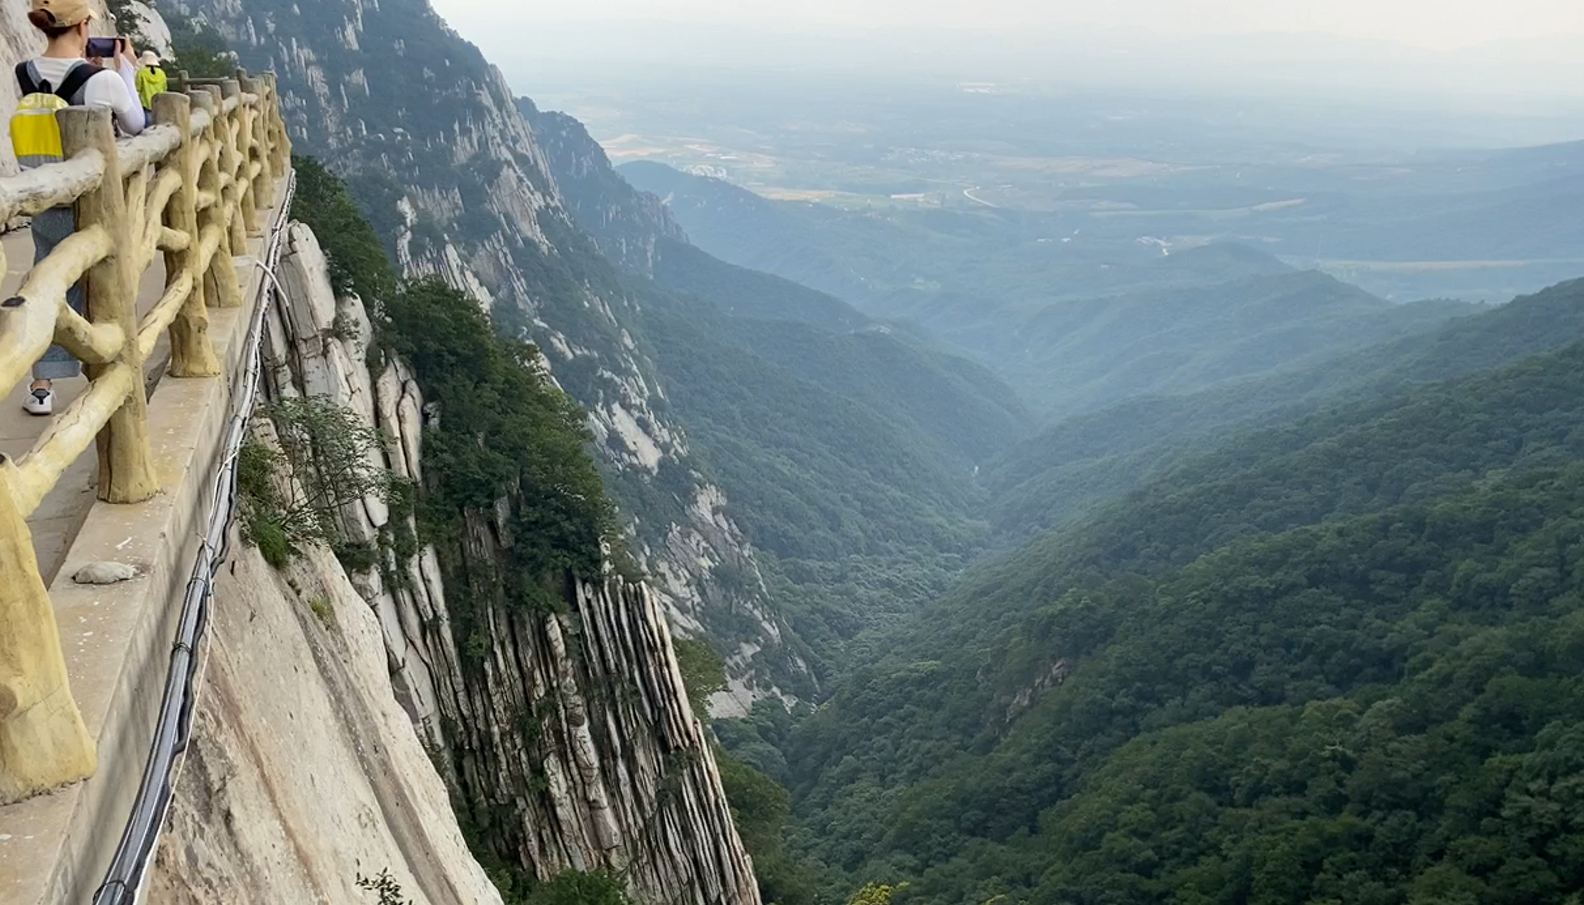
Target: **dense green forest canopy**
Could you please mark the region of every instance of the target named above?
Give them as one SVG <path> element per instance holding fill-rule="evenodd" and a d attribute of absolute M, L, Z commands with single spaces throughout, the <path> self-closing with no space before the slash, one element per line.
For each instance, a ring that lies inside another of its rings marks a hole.
<path fill-rule="evenodd" d="M 1572 465 L 1489 482 L 1431 503 L 1238 543 L 1160 579 L 1097 580 L 1063 593 L 999 638 L 991 660 L 1050 677 L 1043 691 L 989 708 L 973 674 L 928 661 L 878 668 L 851 684 L 838 706 L 811 719 L 794 751 L 794 763 L 834 744 L 845 760 L 803 794 L 805 849 L 841 870 L 914 877 L 909 902 L 985 902 L 998 895 L 1040 903 L 1562 903 L 1584 883 L 1584 747 L 1584 595 L 1584 467 Z M 939 728 L 896 735 L 885 727 L 931 710 Z M 870 733 L 868 745 L 851 745 L 851 733 Z"/>
<path fill-rule="evenodd" d="M 1067 403 L 1084 413 L 1029 441 L 1030 415 L 997 378 L 913 333 L 864 317 L 830 296 L 723 263 L 667 233 L 654 243 L 643 279 L 594 265 L 588 236 L 535 273 L 549 286 L 595 282 L 638 314 L 632 325 L 698 458 L 761 553 L 765 581 L 823 687 L 783 685 L 824 706 L 792 713 L 767 701 L 748 720 L 718 723 L 724 780 L 768 903 L 838 902 L 877 889 L 897 905 L 1096 905 L 1567 904 L 1584 883 L 1584 758 L 1584 615 L 1584 348 L 1577 283 L 1481 313 L 1457 305 L 1393 307 L 1322 277 L 1269 268 L 1268 260 L 1208 251 L 1200 264 L 1271 270 L 1181 297 L 1175 312 L 1145 291 L 1134 310 L 1101 305 L 1044 313 L 1046 330 L 1073 337 L 1058 383 L 1086 389 Z M 489 334 L 483 315 L 452 319 L 449 289 L 403 284 L 373 265 L 371 230 L 342 206 L 321 210 L 340 288 L 384 299 L 389 342 L 444 396 L 460 361 L 484 360 L 486 406 L 457 401 L 465 430 L 518 439 L 547 474 L 480 457 L 464 442 L 429 499 L 464 508 L 507 480 L 597 488 L 577 410 L 532 375 L 530 352 Z M 560 505 L 552 492 L 522 526 L 548 544 L 535 570 L 585 567 L 553 555 L 609 534 L 612 510 Z M 706 646 L 683 646 L 684 668 L 698 698 L 721 686 L 719 657 Z M 663 473 L 645 488 L 615 490 L 640 518 L 682 498 Z M 1215 352 L 1204 341 L 1229 303 L 1255 326 Z M 1055 526 L 1011 553 L 973 565 L 1003 536 Z M 1137 341 L 1201 349 L 1189 358 L 1117 354 Z M 1268 357 L 1251 370 L 1225 369 L 1258 345 Z M 518 396 L 537 420 L 513 427 Z M 1336 324 L 1333 342 L 1304 346 Z"/>
<path fill-rule="evenodd" d="M 1537 789 L 1584 782 L 1583 765 L 1558 760 L 1580 719 L 1577 653 L 1566 639 L 1578 630 L 1584 491 L 1584 343 L 1484 374 L 1408 389 L 1239 437 L 1212 452 L 1182 459 L 1119 500 L 1005 558 L 977 567 L 937 604 L 889 635 L 880 655 L 837 688 L 833 702 L 789 731 L 761 718 L 735 741 L 793 785 L 797 849 L 820 863 L 837 892 L 865 881 L 913 880 L 897 901 L 1084 903 L 1223 902 L 1562 902 L 1580 883 L 1579 827 L 1522 810 Z M 783 760 L 765 756 L 768 737 Z"/>
<path fill-rule="evenodd" d="M 985 484 L 992 497 L 992 520 L 1000 530 L 1014 534 L 1059 525 L 1091 505 L 1136 487 L 1151 470 L 1221 443 L 1229 431 L 1250 429 L 1295 420 L 1324 407 L 1399 394 L 1415 386 L 1486 371 L 1537 353 L 1555 350 L 1584 336 L 1584 281 L 1573 281 L 1384 345 L 1348 352 L 1319 362 L 1197 392 L 1140 396 L 1095 412 L 1070 418 L 1011 447 L 985 467 Z"/>

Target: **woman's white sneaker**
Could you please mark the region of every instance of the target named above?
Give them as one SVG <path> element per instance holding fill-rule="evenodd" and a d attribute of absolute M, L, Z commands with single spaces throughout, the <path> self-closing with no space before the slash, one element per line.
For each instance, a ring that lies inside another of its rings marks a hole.
<path fill-rule="evenodd" d="M 31 390 L 24 402 L 24 408 L 27 413 L 36 416 L 51 416 L 53 412 L 53 403 L 54 397 L 52 388 L 37 388 Z"/>

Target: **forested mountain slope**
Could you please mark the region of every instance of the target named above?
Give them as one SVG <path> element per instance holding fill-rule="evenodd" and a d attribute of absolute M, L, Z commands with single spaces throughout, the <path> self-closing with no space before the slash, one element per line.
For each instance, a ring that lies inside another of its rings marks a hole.
<path fill-rule="evenodd" d="M 1216 444 L 1228 431 L 1292 421 L 1323 406 L 1382 398 L 1420 384 L 1474 374 L 1540 352 L 1553 350 L 1584 337 L 1584 281 L 1574 281 L 1391 343 L 1350 352 L 1299 367 L 1190 394 L 1141 396 L 1095 412 L 1066 419 L 1010 449 L 985 469 L 985 480 L 993 499 L 990 516 L 999 530 L 1016 534 L 1060 524 L 1089 506 L 1136 486 L 1149 471 L 1189 454 L 1193 448 Z"/>
<path fill-rule="evenodd" d="M 1394 305 L 1318 272 L 1294 272 L 1202 286 L 1055 303 L 1026 319 L 998 355 L 1009 378 L 1056 417 L 1082 413 L 1134 396 L 1165 393 L 1179 394 L 1330 358 L 1341 351 L 1373 345 L 1423 330 L 1473 309 L 1461 303 L 1440 302 Z"/>
<path fill-rule="evenodd" d="M 982 367 L 875 322 L 840 300 L 781 278 L 727 264 L 687 243 L 657 200 L 626 185 L 578 121 L 519 102 L 549 152 L 549 164 L 577 219 L 610 258 L 624 261 L 641 298 L 641 327 L 673 411 L 731 500 L 730 512 L 769 563 L 773 598 L 794 629 L 804 659 L 823 673 L 835 668 L 847 643 L 866 629 L 895 620 L 914 604 L 938 593 L 988 538 L 987 527 L 978 516 L 984 500 L 975 478 L 978 467 L 1029 431 L 1028 416 L 1009 390 Z M 782 687 L 810 690 L 782 676 Z"/>
<path fill-rule="evenodd" d="M 1433 385 L 1241 437 L 1216 452 L 1183 462 L 1086 520 L 973 572 L 953 593 L 886 640 L 887 656 L 855 675 L 785 743 L 803 847 L 844 879 L 915 879 L 912 901 L 1083 903 L 1228 902 L 1564 902 L 1584 868 L 1573 841 L 1584 826 L 1548 820 L 1522 803 L 1584 781 L 1584 763 L 1564 754 L 1579 724 L 1580 559 L 1584 546 L 1584 343 L 1487 374 Z"/>
<path fill-rule="evenodd" d="M 816 205 L 771 202 L 720 180 L 684 174 L 656 164 L 633 163 L 620 170 L 640 188 L 656 193 L 702 248 L 738 264 L 764 270 L 836 293 L 873 316 L 917 322 L 997 371 L 1044 420 L 1059 420 L 1145 393 L 1181 394 L 1303 365 L 1428 329 L 1473 307 L 1451 301 L 1396 305 L 1320 273 L 1296 271 L 1265 252 L 1226 241 L 1164 254 L 1161 245 L 1143 239 L 1093 238 L 1084 218 L 1004 209 L 843 211 Z"/>
<path fill-rule="evenodd" d="M 724 649 L 752 651 L 758 670 L 741 658 L 738 692 L 744 700 L 776 689 L 748 687 L 754 675 L 808 676 L 767 597 L 751 547 L 726 511 L 728 501 L 693 455 L 683 428 L 668 411 L 653 354 L 642 338 L 637 298 L 621 273 L 577 225 L 549 167 L 546 149 L 522 115 L 499 72 L 440 18 L 425 0 L 321 0 L 307 5 L 275 0 L 174 0 L 178 11 L 216 26 L 248 68 L 277 70 L 289 125 L 299 153 L 319 156 L 345 178 L 406 277 L 437 277 L 483 303 L 496 327 L 537 345 L 559 383 L 588 413 L 607 483 L 630 528 L 629 546 L 684 634 L 711 634 Z"/>
<path fill-rule="evenodd" d="M 1231 546 L 1166 579 L 1101 582 L 1054 599 L 989 652 L 989 658 L 1042 673 L 1050 691 L 1017 709 L 995 708 L 990 719 L 1018 718 L 999 732 L 969 708 L 973 679 L 955 676 L 950 664 L 917 663 L 854 687 L 835 713 L 815 716 L 803 744 L 817 749 L 837 725 L 878 734 L 834 772 L 843 779 L 806 789 L 808 848 L 855 874 L 914 877 L 913 902 L 1128 903 L 1162 902 L 1565 903 L 1584 880 L 1578 788 L 1584 777 L 1584 616 L 1584 575 L 1584 471 L 1576 465 L 1496 481 L 1440 500 Z M 884 724 L 933 707 L 977 739 L 966 747 L 947 734 L 898 737 Z"/>

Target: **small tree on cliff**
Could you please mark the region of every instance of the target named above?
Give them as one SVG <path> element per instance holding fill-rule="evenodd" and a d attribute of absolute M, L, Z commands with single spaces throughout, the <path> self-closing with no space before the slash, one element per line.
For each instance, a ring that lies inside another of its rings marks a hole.
<path fill-rule="evenodd" d="M 347 542 L 339 523 L 342 508 L 372 497 L 390 502 L 398 493 L 400 481 L 377 461 L 378 435 L 351 410 L 326 398 L 280 400 L 261 410 L 273 428 L 275 443 L 252 438 L 240 453 L 238 478 L 244 536 L 257 546 L 271 564 L 280 568 L 305 545 L 317 542 L 329 544 L 349 567 L 367 568 L 369 553 L 356 551 Z M 278 479 L 289 470 L 291 481 Z"/>
<path fill-rule="evenodd" d="M 371 878 L 359 875 L 356 880 L 357 886 L 363 890 L 375 893 L 378 898 L 378 905 L 413 905 L 412 900 L 405 898 L 402 888 L 399 884 L 391 875 L 388 870 L 384 870 L 376 877 Z"/>

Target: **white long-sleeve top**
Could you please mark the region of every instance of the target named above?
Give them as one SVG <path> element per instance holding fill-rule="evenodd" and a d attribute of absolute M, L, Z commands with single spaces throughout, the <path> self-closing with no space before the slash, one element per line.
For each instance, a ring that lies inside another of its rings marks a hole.
<path fill-rule="evenodd" d="M 83 102 L 87 106 L 105 106 L 113 110 L 116 123 L 122 136 L 137 135 L 146 128 L 145 113 L 139 101 L 135 85 L 136 67 L 124 57 L 116 57 L 116 69 L 107 68 L 90 78 L 85 86 Z M 49 81 L 51 85 L 58 86 L 70 71 L 82 59 L 47 57 L 40 57 L 32 60 L 38 71 L 40 78 Z"/>

